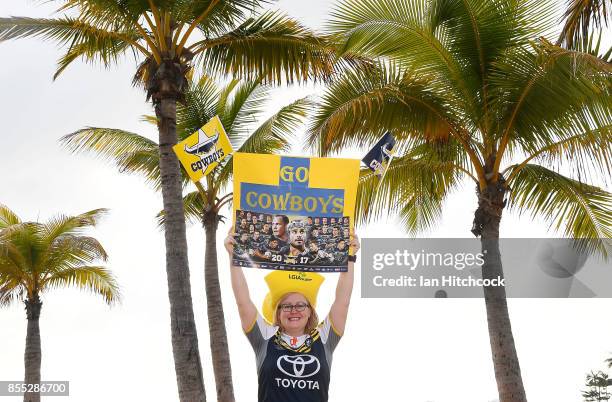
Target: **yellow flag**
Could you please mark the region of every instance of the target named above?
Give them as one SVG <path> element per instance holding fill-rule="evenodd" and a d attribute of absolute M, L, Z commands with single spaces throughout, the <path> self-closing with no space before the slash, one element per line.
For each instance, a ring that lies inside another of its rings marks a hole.
<path fill-rule="evenodd" d="M 232 146 L 226 133 L 218 116 L 215 116 L 197 131 L 182 141 L 176 144 L 173 149 L 184 168 L 193 182 L 197 182 L 203 177 L 210 173 L 219 163 L 222 160 L 233 152 Z"/>

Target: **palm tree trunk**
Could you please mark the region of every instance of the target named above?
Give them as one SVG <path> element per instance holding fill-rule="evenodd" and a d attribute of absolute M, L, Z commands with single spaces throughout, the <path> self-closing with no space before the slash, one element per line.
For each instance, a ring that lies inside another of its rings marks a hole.
<path fill-rule="evenodd" d="M 500 402 L 526 402 L 527 400 L 522 380 L 519 361 L 515 346 L 508 309 L 505 288 L 498 286 L 486 286 L 484 290 L 485 301 L 491 349 Z M 476 235 L 481 237 L 481 247 L 484 255 L 483 274 L 484 279 L 504 278 L 501 256 L 499 248 L 499 230 L 502 213 L 505 203 L 504 199 L 507 188 L 502 177 L 498 183 L 489 185 L 483 192 L 479 192 L 479 205 L 475 215 L 472 232 Z"/>
<path fill-rule="evenodd" d="M 40 384 L 41 378 L 41 348 L 39 320 L 42 303 L 37 295 L 30 300 L 25 300 L 27 318 L 28 322 L 27 327 L 26 342 L 24 358 L 25 372 L 24 380 L 25 384 Z M 40 402 L 40 392 L 28 392 L 24 394 L 24 402 Z"/>
<path fill-rule="evenodd" d="M 205 253 L 205 285 L 210 339 L 213 367 L 215 378 L 218 402 L 234 402 L 234 396 L 232 380 L 231 365 L 228 346 L 225 321 L 220 288 L 218 270 L 216 235 L 219 219 L 218 214 L 214 212 L 207 212 L 203 221 L 206 236 Z"/>
<path fill-rule="evenodd" d="M 183 208 L 181 179 L 179 162 L 171 147 L 177 143 L 176 124 L 176 97 L 163 96 L 165 91 L 161 90 L 162 97 L 154 101 L 156 114 L 158 120 L 161 182 L 162 186 L 163 206 L 165 213 L 165 227 L 166 266 L 171 314 L 171 330 L 173 351 L 180 402 L 202 402 L 206 400 L 199 350 L 197 333 L 193 310 L 187 250 L 186 227 Z M 162 82 L 162 88 L 166 85 Z"/>

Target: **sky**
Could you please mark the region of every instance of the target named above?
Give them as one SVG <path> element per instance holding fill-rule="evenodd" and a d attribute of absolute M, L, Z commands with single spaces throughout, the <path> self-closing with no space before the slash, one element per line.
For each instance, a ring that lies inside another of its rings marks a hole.
<path fill-rule="evenodd" d="M 35 38 L 0 44 L 0 89 L 0 201 L 26 220 L 45 220 L 59 213 L 76 214 L 103 206 L 111 211 L 93 232 L 110 254 L 109 264 L 122 288 L 122 303 L 108 308 L 99 297 L 72 289 L 61 289 L 44 295 L 41 322 L 43 380 L 70 380 L 71 397 L 56 397 L 55 401 L 178 401 L 170 340 L 169 315 L 162 232 L 156 228 L 154 216 L 161 208 L 161 198 L 138 177 L 119 175 L 115 169 L 88 155 L 72 155 L 58 146 L 58 138 L 86 126 L 123 128 L 156 139 L 156 129 L 140 120 L 141 115 L 153 113 L 141 90 L 131 86 L 134 62 L 127 59 L 111 70 L 75 62 L 56 82 L 51 79 L 60 50 Z M 335 352 L 329 401 L 364 400 L 427 402 L 489 402 L 497 399 L 483 301 L 478 299 L 364 299 L 360 297 L 360 269 L 368 269 L 357 262 L 355 288 L 345 335 Z M 587 371 L 604 368 L 603 360 L 612 356 L 612 324 L 610 299 L 578 300 L 511 299 L 508 305 L 528 399 L 537 402 L 578 402 Z M 220 245 L 229 227 L 222 225 L 219 230 L 219 268 L 237 401 L 255 402 L 257 384 L 254 354 L 242 332 L 231 292 L 228 257 Z M 208 398 L 214 400 L 214 380 L 211 366 L 203 278 L 204 232 L 200 226 L 188 227 L 189 254 L 193 300 Z M 0 380 L 22 380 L 26 322 L 23 305 L 17 304 L 0 310 Z M 433 237 L 469 237 L 476 200 L 471 183 L 466 183 L 446 201 L 443 215 L 436 229 L 421 235 Z M 274 5 L 314 28 L 321 28 L 332 2 L 323 0 L 300 1 L 283 0 Z M 544 222 L 506 213 L 501 226 L 501 237 L 557 237 Z M 52 9 L 47 3 L 4 0 L 0 4 L 0 15 L 49 16 Z M 357 229 L 361 238 L 406 237 L 395 217 Z M 270 100 L 270 112 L 302 96 L 321 93 L 321 88 L 306 86 L 276 90 Z M 336 277 L 327 274 L 319 295 L 318 314 L 324 317 L 332 301 Z M 259 306 L 266 292 L 262 271 L 246 271 L 253 300 Z M 361 158 L 354 149 L 340 156 Z M 291 154 L 309 155 L 298 145 Z"/>

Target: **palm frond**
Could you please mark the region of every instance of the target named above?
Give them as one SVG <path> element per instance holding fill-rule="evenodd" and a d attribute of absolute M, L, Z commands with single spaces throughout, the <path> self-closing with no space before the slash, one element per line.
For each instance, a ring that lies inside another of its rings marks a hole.
<path fill-rule="evenodd" d="M 412 234 L 431 227 L 441 215 L 442 202 L 446 196 L 457 184 L 462 174 L 453 163 L 432 161 L 414 154 L 394 158 L 381 182 L 377 175 L 369 169 L 362 169 L 359 180 L 355 213 L 357 222 L 364 223 L 379 219 L 387 215 L 398 214 L 407 231 Z"/>
<path fill-rule="evenodd" d="M 159 124 L 159 121 L 157 117 L 153 115 L 142 115 L 140 121 L 147 123 L 151 125 L 156 126 Z"/>
<path fill-rule="evenodd" d="M 116 32 L 103 30 L 89 24 L 77 18 L 65 17 L 54 19 L 41 19 L 25 17 L 12 17 L 10 18 L 0 18 L 0 41 L 30 37 L 41 37 L 46 40 L 56 41 L 60 45 L 74 45 L 84 43 L 90 41 L 94 42 L 96 41 L 100 42 L 111 39 L 117 40 L 122 39 L 126 39 L 133 40 L 137 37 L 128 35 L 124 32 Z"/>
<path fill-rule="evenodd" d="M 209 11 L 206 17 L 196 26 L 203 36 L 208 37 L 219 36 L 235 25 L 235 21 L 244 20 L 247 15 L 259 10 L 268 1 L 252 0 L 247 1 L 237 0 L 206 0 L 200 1 L 178 0 L 180 1 L 173 0 L 168 2 L 173 14 L 177 21 L 186 24 L 190 24 L 204 12 Z M 212 3 L 213 9 L 208 10 Z"/>
<path fill-rule="evenodd" d="M 331 75 L 336 57 L 333 46 L 322 38 L 317 36 L 298 22 L 278 12 L 267 12 L 255 18 L 250 18 L 235 29 L 221 36 L 200 41 L 191 46 L 190 50 L 201 58 L 204 68 L 208 71 L 214 71 L 224 74 L 230 73 L 240 78 L 251 79 L 262 77 L 264 81 L 276 83 L 324 79 Z"/>
<path fill-rule="evenodd" d="M 432 30 L 444 45 L 462 65 L 462 73 L 471 88 L 474 84 L 475 94 L 478 98 L 475 120 L 477 126 L 485 133 L 489 131 L 494 121 L 494 116 L 488 104 L 489 92 L 488 77 L 496 62 L 510 48 L 527 44 L 533 38 L 541 36 L 556 24 L 554 10 L 546 1 L 532 0 L 515 2 L 507 1 L 475 0 L 470 1 L 458 0 L 436 0 L 429 6 Z"/>
<path fill-rule="evenodd" d="M 186 95 L 186 104 L 177 107 L 177 130 L 181 133 L 178 138 L 183 138 L 191 134 L 209 121 L 213 116 L 218 115 L 231 141 L 235 143 L 236 139 L 246 135 L 264 111 L 263 105 L 269 100 L 269 93 L 267 88 L 261 85 L 260 80 L 253 80 L 246 82 L 238 80 L 232 80 L 220 89 L 213 79 L 208 76 L 203 76 L 196 84 L 191 86 Z"/>
<path fill-rule="evenodd" d="M 426 77 L 417 77 L 394 66 L 379 65 L 375 68 L 364 71 L 348 71 L 330 86 L 319 103 L 319 107 L 313 118 L 307 134 L 308 145 L 323 156 L 345 147 L 364 146 L 374 143 L 386 131 L 392 131 L 397 139 L 401 141 L 420 143 L 427 140 L 447 139 L 455 123 L 450 114 L 448 99 L 430 87 L 431 80 Z"/>
<path fill-rule="evenodd" d="M 222 116 L 227 107 L 227 104 L 230 97 L 237 85 L 239 85 L 241 81 L 237 79 L 231 79 L 227 84 L 222 87 L 220 91 L 219 96 L 216 107 L 216 114 Z M 208 80 L 213 79 L 206 76 L 205 79 Z M 227 123 L 223 123 L 224 125 Z"/>
<path fill-rule="evenodd" d="M 15 284 L 11 283 L 4 283 L 0 282 L 0 308 L 9 306 L 16 302 L 25 300 L 25 293 L 24 288 L 20 283 Z"/>
<path fill-rule="evenodd" d="M 120 294 L 119 287 L 113 275 L 107 268 L 100 266 L 79 266 L 75 267 L 68 267 L 55 272 L 43 281 L 42 288 L 46 290 L 72 286 L 97 294 L 103 297 L 107 304 L 112 304 L 117 303 L 120 299 Z"/>
<path fill-rule="evenodd" d="M 265 106 L 270 97 L 270 88 L 261 84 L 261 79 L 256 79 L 242 82 L 234 88 L 226 104 L 222 114 L 223 117 L 222 122 L 232 142 L 236 143 L 236 139 L 243 138 L 249 134 L 253 127 L 261 117 L 265 110 Z"/>
<path fill-rule="evenodd" d="M 565 43 L 566 47 L 571 48 L 575 48 L 578 44 L 586 45 L 592 26 L 599 28 L 607 26 L 609 18 L 612 18 L 612 3 L 608 0 L 566 0 L 567 8 L 564 14 L 565 23 L 558 40 L 558 44 Z"/>
<path fill-rule="evenodd" d="M 5 228 L 9 226 L 21 223 L 20 218 L 9 208 L 6 205 L 0 204 L 0 230 Z"/>
<path fill-rule="evenodd" d="M 432 194 L 412 194 L 404 199 L 403 206 L 398 212 L 400 219 L 400 224 L 406 232 L 415 237 L 419 233 L 433 228 L 440 219 L 443 211 L 443 199 L 437 197 Z"/>
<path fill-rule="evenodd" d="M 28 279 L 28 275 L 33 274 L 38 258 L 44 249 L 45 245 L 40 239 L 39 234 L 42 231 L 41 224 L 33 222 L 23 222 L 6 227 L 0 231 L 0 272 L 2 276 L 15 278 L 23 283 L 34 282 Z"/>
<path fill-rule="evenodd" d="M 138 20 L 145 12 L 150 11 L 150 5 L 148 0 L 131 0 L 127 1 L 105 0 L 64 0 L 57 11 L 58 12 L 78 13 L 81 19 L 91 24 L 104 26 L 110 23 L 119 25 L 123 27 L 132 25 L 138 22 Z M 154 3 L 159 3 L 159 1 L 155 0 Z"/>
<path fill-rule="evenodd" d="M 57 68 L 53 76 L 54 80 L 58 78 L 75 60 L 81 58 L 86 62 L 92 64 L 100 63 L 105 67 L 118 63 L 121 56 L 129 50 L 134 50 L 130 42 L 109 37 L 111 38 L 106 38 L 105 42 L 101 43 L 94 42 L 92 43 L 83 43 L 75 44 L 69 48 L 67 52 L 57 61 Z M 136 53 L 133 58 L 137 58 Z"/>
<path fill-rule="evenodd" d="M 332 13 L 328 26 L 329 32 L 340 41 L 340 54 L 350 53 L 372 58 L 387 58 L 412 71 L 420 76 L 434 76 L 431 86 L 435 85 L 457 104 L 461 104 L 463 109 L 469 111 L 468 115 L 474 115 L 478 109 L 476 105 L 479 84 L 467 74 L 462 65 L 463 60 L 457 58 L 448 47 L 443 46 L 444 37 L 438 37 L 438 32 L 430 25 L 429 2 L 425 0 L 345 0 L 337 5 Z"/>
<path fill-rule="evenodd" d="M 80 18 L 63 17 L 55 19 L 40 19 L 24 17 L 13 17 L 9 18 L 0 18 L 0 41 L 30 37 L 41 37 L 45 40 L 55 41 L 59 46 L 68 46 L 67 53 L 58 61 L 58 68 L 54 76 L 55 79 L 70 63 L 82 56 L 87 62 L 100 62 L 105 66 L 116 63 L 121 55 L 129 49 L 140 51 L 146 56 L 148 52 L 145 48 L 138 44 L 139 36 L 135 30 L 123 28 L 115 25 L 109 24 L 101 28 L 90 24 Z"/>
<path fill-rule="evenodd" d="M 71 273 L 85 263 L 90 263 L 100 259 L 105 261 L 108 257 L 104 249 L 97 239 L 79 234 L 84 228 L 95 225 L 106 210 L 98 209 L 75 216 L 59 216 L 46 223 L 29 222 L 12 225 L 0 231 L 0 305 L 4 305 L 47 290 L 48 285 L 55 288 L 62 280 L 64 285 L 76 284 L 77 286 L 89 288 L 103 295 L 107 301 L 112 301 L 114 297 L 112 291 L 116 290 L 116 285 L 109 271 L 102 269 L 98 278 L 95 269 L 90 273 L 91 277 L 87 278 L 83 273 Z"/>
<path fill-rule="evenodd" d="M 0 308 L 8 306 L 15 302 L 24 300 L 26 293 L 27 295 L 26 284 L 27 278 L 24 277 L 24 272 L 12 265 L 10 261 L 9 261 L 0 254 Z M 0 250 L 2 246 L 0 243 Z"/>
<path fill-rule="evenodd" d="M 307 116 L 313 105 L 312 101 L 307 97 L 297 100 L 287 105 L 280 108 L 276 113 L 256 127 L 249 136 L 240 138 L 242 144 L 239 149 L 239 152 L 252 153 L 264 153 L 264 154 L 288 150 L 291 139 L 295 137 L 295 133 L 303 123 Z"/>
<path fill-rule="evenodd" d="M 520 168 L 528 163 L 532 160 L 536 160 L 549 166 L 568 166 L 578 178 L 598 176 L 604 172 L 603 178 L 605 182 L 612 171 L 612 125 L 608 125 L 594 130 L 590 130 L 580 134 L 572 136 L 551 144 L 537 151 L 526 159 L 517 167 L 510 167 L 506 170 L 512 170 L 515 176 Z"/>
<path fill-rule="evenodd" d="M 504 49 L 525 45 L 535 38 L 544 36 L 556 26 L 555 13 L 555 8 L 551 6 L 551 2 L 538 0 L 507 1 L 475 0 L 467 1 L 457 0 L 434 0 L 428 9 L 431 27 L 438 34 L 445 46 L 449 48 L 453 54 L 467 62 L 470 70 L 478 73 L 480 81 L 485 79 L 488 71 L 493 62 L 503 54 Z"/>
<path fill-rule="evenodd" d="M 272 153 L 287 150 L 290 146 L 290 141 L 294 136 L 295 132 L 304 121 L 308 112 L 312 107 L 312 102 L 308 97 L 299 99 L 290 104 L 283 107 L 276 113 L 258 126 L 248 136 L 235 139 L 241 142 L 238 152 L 253 153 Z M 233 164 L 229 161 L 223 164 L 215 181 L 220 188 L 226 185 L 231 177 L 233 170 Z"/>
<path fill-rule="evenodd" d="M 177 105 L 177 133 L 180 141 L 184 139 L 196 131 L 205 124 L 218 113 L 216 107 L 220 94 L 218 86 L 214 80 L 207 76 L 203 76 L 197 83 L 190 86 L 185 95 L 185 103 Z"/>
<path fill-rule="evenodd" d="M 75 216 L 59 215 L 51 219 L 43 225 L 39 225 L 40 231 L 39 236 L 43 244 L 50 248 L 57 239 L 64 236 L 75 235 L 82 233 L 85 229 L 96 226 L 101 218 L 105 216 L 108 212 L 108 209 L 102 208 L 98 208 Z"/>
<path fill-rule="evenodd" d="M 202 223 L 203 215 L 206 210 L 207 205 L 204 201 L 205 194 L 201 194 L 199 190 L 190 192 L 183 197 L 183 205 L 186 222 L 190 224 Z M 165 213 L 163 209 L 156 216 L 158 227 L 163 228 L 165 221 Z"/>
<path fill-rule="evenodd" d="M 201 223 L 202 221 L 204 212 L 208 209 L 208 203 L 205 202 L 205 198 L 203 198 L 203 194 L 196 190 L 187 194 L 183 198 L 183 202 L 185 213 L 186 220 L 190 223 Z"/>
<path fill-rule="evenodd" d="M 11 239 L 4 236 L 0 241 L 0 289 L 5 293 L 13 292 L 15 288 L 22 287 L 26 287 L 28 283 L 34 282 L 28 279 L 28 275 L 31 271 L 29 268 L 28 262 L 24 253 L 25 249 L 24 244 L 14 244 L 15 240 L 18 242 L 23 239 Z"/>
<path fill-rule="evenodd" d="M 155 191 L 161 191 L 161 177 L 159 167 L 159 152 L 156 150 L 147 151 L 137 151 L 125 153 L 118 157 L 116 163 L 120 173 L 140 174 L 144 178 L 146 183 L 152 186 Z M 184 187 L 188 179 L 183 171 L 182 181 Z"/>
<path fill-rule="evenodd" d="M 93 127 L 88 127 L 62 137 L 60 140 L 60 144 L 70 151 L 75 153 L 84 152 L 92 152 L 96 156 L 108 161 L 116 162 L 118 158 L 127 153 L 142 151 L 155 151 L 159 148 L 156 142 L 140 135 L 126 131 L 117 129 Z"/>
<path fill-rule="evenodd" d="M 143 175 L 147 183 L 151 184 L 158 191 L 161 187 L 161 179 L 159 171 L 159 150 L 156 142 L 140 135 L 122 130 L 106 128 L 89 127 L 65 136 L 60 139 L 60 144 L 72 152 L 91 152 L 96 156 L 117 166 L 121 173 L 134 173 Z M 184 176 L 182 182 L 187 183 L 188 179 Z"/>
<path fill-rule="evenodd" d="M 495 88 L 492 103 L 499 113 L 500 129 L 496 131 L 501 138 L 498 154 L 503 154 L 506 146 L 510 150 L 519 149 L 530 156 L 539 150 L 560 141 L 585 132 L 612 124 L 612 104 L 610 100 L 610 77 L 612 73 L 612 66 L 588 54 L 563 49 L 542 41 L 534 45 L 534 50 L 518 49 L 508 52 L 507 57 L 496 65 L 496 71 L 491 74 L 491 84 Z"/>
<path fill-rule="evenodd" d="M 540 216 L 549 222 L 553 229 L 562 232 L 564 236 L 575 238 L 581 240 L 581 246 L 590 252 L 596 251 L 607 257 L 609 251 L 606 243 L 612 236 L 612 194 L 600 188 L 583 183 L 572 179 L 538 165 L 528 164 L 523 167 L 512 179 L 509 183 L 511 190 L 509 200 L 509 206 L 511 210 L 515 210 L 521 214 L 528 214 L 534 218 Z"/>
<path fill-rule="evenodd" d="M 612 63 L 612 44 L 607 50 L 602 46 L 606 46 L 606 42 L 601 41 L 605 38 L 605 32 L 602 30 L 600 30 L 597 35 L 593 32 L 581 42 L 574 43 L 571 49 L 580 52 L 589 54 L 601 60 L 610 64 Z"/>
<path fill-rule="evenodd" d="M 78 236 L 70 234 L 57 237 L 46 251 L 45 256 L 38 262 L 41 266 L 39 271 L 48 275 L 67 267 L 73 267 L 85 264 L 90 264 L 98 260 L 106 261 L 108 256 L 106 251 L 96 238 L 85 236 Z"/>

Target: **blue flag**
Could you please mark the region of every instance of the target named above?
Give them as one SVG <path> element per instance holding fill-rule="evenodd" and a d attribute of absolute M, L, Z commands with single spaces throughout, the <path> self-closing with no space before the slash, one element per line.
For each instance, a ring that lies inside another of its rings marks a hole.
<path fill-rule="evenodd" d="M 381 180 L 384 176 L 389 164 L 394 155 L 394 149 L 396 141 L 392 134 L 390 132 L 386 132 L 380 140 L 376 144 L 366 155 L 362 160 L 367 167 L 368 167 L 377 174 Z"/>

